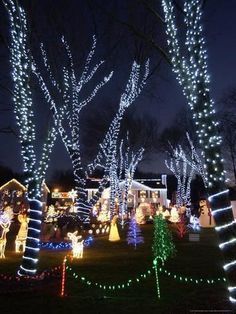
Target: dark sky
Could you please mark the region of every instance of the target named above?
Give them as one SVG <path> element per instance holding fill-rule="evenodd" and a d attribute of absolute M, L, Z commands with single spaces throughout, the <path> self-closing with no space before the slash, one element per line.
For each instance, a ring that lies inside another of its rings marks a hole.
<path fill-rule="evenodd" d="M 89 124 L 90 118 L 94 121 L 94 116 L 98 110 L 115 112 L 119 101 L 120 94 L 126 82 L 131 64 L 141 45 L 139 39 L 135 37 L 125 25 L 121 25 L 119 21 L 131 23 L 142 29 L 145 19 L 148 33 L 152 23 L 152 19 L 138 1 L 130 1 L 108 0 L 104 1 L 60 0 L 37 0 L 31 1 L 19 1 L 27 10 L 32 31 L 32 41 L 35 52 L 39 41 L 43 41 L 49 47 L 52 59 L 58 61 L 57 41 L 59 35 L 65 34 L 70 43 L 74 58 L 77 60 L 76 67 L 81 70 L 81 63 L 89 49 L 92 34 L 96 33 L 98 37 L 98 51 L 97 58 L 107 58 L 107 63 L 102 71 L 101 76 L 114 69 L 114 76 L 110 85 L 103 90 L 91 105 L 89 110 L 82 115 L 84 125 Z M 236 23 L 235 19 L 236 5 L 236 0 L 206 0 L 203 21 L 208 53 L 209 72 L 211 76 L 211 90 L 214 99 L 217 103 L 228 89 L 236 86 Z M 152 117 L 156 118 L 156 123 L 162 128 L 171 124 L 176 114 L 186 103 L 176 82 L 170 68 L 166 62 L 162 61 L 160 67 L 150 79 L 143 94 L 133 106 L 130 114 L 147 118 Z M 11 111 L 0 112 L 0 127 L 11 126 L 17 131 L 12 110 L 12 104 L 10 94 L 6 91 L 6 87 L 11 88 L 11 78 L 9 74 L 9 58 L 8 51 L 1 39 L 0 44 L 0 107 Z M 0 164 L 11 168 L 15 171 L 21 170 L 21 160 L 17 138 L 13 135 L 0 134 Z M 70 162 L 63 146 L 59 140 L 53 153 L 49 171 L 50 176 L 55 169 L 70 169 Z M 167 172 L 162 158 L 157 154 L 149 156 L 142 164 L 142 169 L 146 171 Z M 39 128 L 39 139 L 37 143 L 39 148 L 43 137 L 43 120 L 42 114 L 48 111 L 41 108 L 46 105 L 41 102 L 40 93 L 36 91 L 36 101 L 39 102 L 36 121 L 42 129 Z M 1 38 L 8 39 L 8 19 L 2 3 L 0 3 L 0 30 Z M 144 56 L 150 57 L 152 69 L 159 63 L 160 56 L 155 50 L 148 46 L 144 45 Z M 163 46 L 163 30 L 157 25 L 153 32 L 153 37 Z M 108 114 L 100 114 L 101 124 L 108 126 Z M 116 16 L 117 19 L 112 18 L 107 14 L 103 12 L 101 6 Z M 82 146 L 86 148 L 87 139 L 86 135 Z M 93 130 L 90 134 L 93 138 Z M 103 122 L 101 116 L 105 117 Z M 145 17 L 142 21 L 141 16 Z"/>

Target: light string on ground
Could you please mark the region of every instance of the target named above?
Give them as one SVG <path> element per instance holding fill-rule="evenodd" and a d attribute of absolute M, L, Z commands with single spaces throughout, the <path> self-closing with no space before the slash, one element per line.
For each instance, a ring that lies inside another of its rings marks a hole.
<path fill-rule="evenodd" d="M 118 290 L 128 288 L 135 283 L 140 283 L 145 279 L 146 279 L 152 274 L 153 270 L 158 273 L 158 272 L 173 278 L 175 280 L 179 281 L 183 283 L 197 284 L 208 284 L 206 285 L 221 283 L 225 283 L 227 278 L 223 277 L 219 277 L 214 279 L 209 278 L 207 279 L 199 278 L 195 278 L 188 276 L 178 275 L 171 272 L 167 270 L 162 267 L 155 267 L 155 265 L 151 268 L 137 276 L 133 279 L 130 279 L 121 283 L 114 283 L 106 284 L 101 282 L 95 281 L 89 279 L 85 276 L 80 275 L 74 271 L 71 267 L 67 265 L 65 269 L 72 273 L 72 275 L 75 279 L 79 279 L 82 283 L 89 285 L 87 286 L 96 287 L 104 290 L 108 289 L 109 290 Z M 157 285 L 157 291 L 158 297 L 159 299 L 159 294 L 158 289 L 159 285 Z"/>

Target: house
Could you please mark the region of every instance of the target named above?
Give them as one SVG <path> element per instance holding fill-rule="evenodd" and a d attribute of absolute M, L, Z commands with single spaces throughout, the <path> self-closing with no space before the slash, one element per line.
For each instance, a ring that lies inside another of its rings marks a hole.
<path fill-rule="evenodd" d="M 151 179 L 137 179 L 133 180 L 128 194 L 128 207 L 136 208 L 138 206 L 142 203 L 146 203 L 156 205 L 168 206 L 167 194 L 166 175 L 161 175 L 161 178 Z M 99 184 L 99 180 L 88 180 L 87 187 L 88 199 L 91 199 L 97 191 Z M 109 203 L 110 193 L 110 187 L 108 187 L 103 191 L 102 196 L 99 200 L 100 205 L 103 205 L 105 201 L 105 203 Z M 122 191 L 126 181 L 121 181 L 119 185 Z"/>
<path fill-rule="evenodd" d="M 15 179 L 12 179 L 1 186 L 0 189 L 1 208 L 6 208 L 4 207 L 11 206 L 13 209 L 13 213 L 17 213 L 20 211 L 28 208 L 28 204 L 26 202 L 25 194 L 27 190 L 25 186 Z"/>
<path fill-rule="evenodd" d="M 12 179 L 4 184 L 0 187 L 0 196 L 1 202 L 0 206 L 3 208 L 10 206 L 12 207 L 14 212 L 17 213 L 20 211 L 28 208 L 28 204 L 25 195 L 26 197 L 27 188 L 18 181 L 16 179 Z M 41 201 L 43 202 L 43 206 L 46 206 L 47 198 L 49 192 L 50 194 L 50 191 L 45 182 L 43 182 L 42 187 L 42 197 Z"/>

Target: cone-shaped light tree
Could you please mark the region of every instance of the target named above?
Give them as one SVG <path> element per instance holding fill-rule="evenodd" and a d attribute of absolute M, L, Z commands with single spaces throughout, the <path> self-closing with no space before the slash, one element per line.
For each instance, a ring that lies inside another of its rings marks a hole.
<path fill-rule="evenodd" d="M 165 261 L 174 254 L 175 250 L 175 247 L 172 239 L 172 235 L 169 229 L 168 228 L 166 220 L 163 217 L 161 213 L 160 215 L 156 215 L 154 218 L 154 233 L 152 249 L 154 258 L 160 266 L 160 260 L 162 265 Z"/>
<path fill-rule="evenodd" d="M 236 252 L 235 248 L 236 242 L 236 235 L 235 221 L 233 217 L 231 205 L 228 196 L 228 190 L 225 185 L 225 177 L 222 156 L 220 148 L 222 141 L 219 131 L 214 108 L 214 104 L 210 94 L 210 83 L 207 65 L 207 55 L 201 22 L 203 1 L 199 0 L 192 0 L 184 1 L 184 20 L 186 28 L 186 34 L 182 49 L 178 35 L 178 30 L 177 21 L 175 17 L 174 0 L 162 0 L 162 6 L 164 11 L 167 39 L 172 66 L 173 70 L 191 109 L 196 128 L 197 135 L 203 151 L 205 163 L 204 167 L 206 172 L 207 180 L 207 186 L 209 195 L 209 199 L 216 224 L 216 229 L 220 239 L 220 248 L 222 249 L 225 260 L 224 269 L 227 273 L 228 277 L 230 297 L 231 302 L 236 303 Z"/>
<path fill-rule="evenodd" d="M 138 244 L 140 244 L 144 243 L 144 240 L 142 236 L 141 235 L 141 231 L 139 225 L 138 225 L 136 220 L 135 217 L 133 217 L 130 219 L 128 232 L 127 237 L 127 243 L 134 246 L 135 250 Z"/>

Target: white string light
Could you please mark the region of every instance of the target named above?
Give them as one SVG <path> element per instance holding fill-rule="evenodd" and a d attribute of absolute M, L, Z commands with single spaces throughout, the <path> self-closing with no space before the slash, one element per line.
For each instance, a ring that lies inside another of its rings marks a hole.
<path fill-rule="evenodd" d="M 208 197 L 208 200 L 211 202 L 214 197 L 217 197 L 224 194 L 226 194 L 230 191 L 227 189 L 226 190 L 216 193 Z"/>
<path fill-rule="evenodd" d="M 222 249 L 227 246 L 232 244 L 236 243 L 236 238 L 232 239 L 228 241 L 224 242 L 220 244 L 219 245 L 220 248 Z"/>
<path fill-rule="evenodd" d="M 216 232 L 217 231 L 222 231 L 220 230 L 225 229 L 231 227 L 235 224 L 236 224 L 236 220 L 235 220 L 231 222 L 220 226 L 215 227 Z"/>
<path fill-rule="evenodd" d="M 228 206 L 226 207 L 214 210 L 212 213 L 213 216 L 215 216 L 220 213 L 225 212 L 229 210 L 233 211 L 232 210 L 232 206 Z"/>
<path fill-rule="evenodd" d="M 227 270 L 236 265 L 236 260 L 235 260 L 231 262 L 226 264 L 223 266 L 224 270 Z"/>
<path fill-rule="evenodd" d="M 207 53 L 205 47 L 205 41 L 203 35 L 203 29 L 201 24 L 202 10 L 202 0 L 184 0 L 184 6 L 186 33 L 183 51 L 181 51 L 177 32 L 176 21 L 174 10 L 173 0 L 162 0 L 162 5 L 165 17 L 167 39 L 173 70 L 179 83 L 182 87 L 184 96 L 185 96 L 192 111 L 198 138 L 203 150 L 203 156 L 205 160 L 204 169 L 206 172 L 208 188 L 214 190 L 219 190 L 225 181 L 225 172 L 223 169 L 223 160 L 221 157 L 221 147 L 222 139 L 219 134 L 218 123 L 215 112 L 214 103 L 210 95 L 210 79 L 207 68 Z M 235 221 L 229 221 L 231 215 L 225 216 L 225 224 L 219 227 L 215 227 L 216 231 L 228 232 L 227 228 L 234 226 Z M 208 201 L 212 202 L 214 198 L 228 193 L 228 189 L 210 196 Z M 236 260 L 223 266 L 226 271 L 236 264 Z M 229 205 L 228 204 L 223 208 L 218 208 L 216 214 L 224 212 Z M 213 215 L 216 201 L 212 206 Z M 228 203 L 226 197 L 221 200 Z M 235 300 L 231 296 L 229 300 Z M 218 224 L 219 219 L 215 220 Z M 222 248 L 226 247 L 222 244 Z M 236 280 L 232 279 L 233 283 Z"/>

